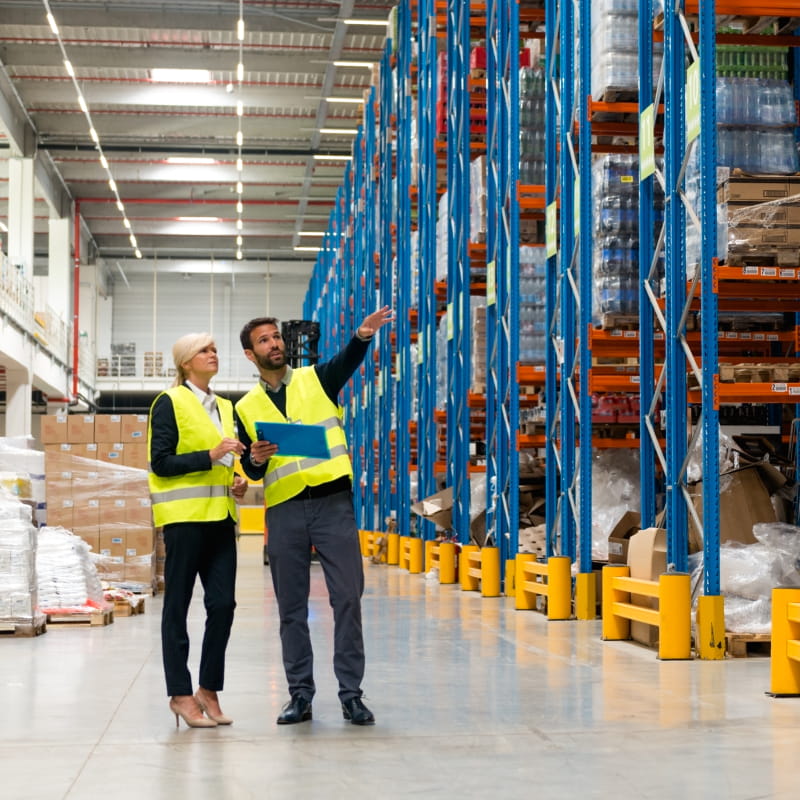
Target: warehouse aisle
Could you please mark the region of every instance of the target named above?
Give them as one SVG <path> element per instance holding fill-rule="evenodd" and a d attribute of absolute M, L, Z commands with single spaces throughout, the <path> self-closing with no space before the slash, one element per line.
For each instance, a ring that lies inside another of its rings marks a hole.
<path fill-rule="evenodd" d="M 149 599 L 144 615 L 120 619 L 105 628 L 55 629 L 36 639 L 14 638 L 0 642 L 2 797 L 12 800 L 144 800 L 209 800 L 452 797 L 583 797 L 793 799 L 798 795 L 795 757 L 800 748 L 800 700 L 767 698 L 769 660 L 763 657 L 716 662 L 658 662 L 652 652 L 629 643 L 601 643 L 598 622 L 549 623 L 535 612 L 515 612 L 510 598 L 486 599 L 386 566 L 366 565 L 367 585 L 364 601 L 367 653 L 366 701 L 378 717 L 375 728 L 358 728 L 342 721 L 330 661 L 330 612 L 319 567 L 314 567 L 312 619 L 318 689 L 312 723 L 279 727 L 273 721 L 287 697 L 280 663 L 274 602 L 258 536 L 241 538 L 238 607 L 229 655 L 223 709 L 235 719 L 233 727 L 204 730 L 176 729 L 164 695 L 158 638 L 160 598 Z M 198 597 L 191 610 L 196 654 L 202 615 Z"/>

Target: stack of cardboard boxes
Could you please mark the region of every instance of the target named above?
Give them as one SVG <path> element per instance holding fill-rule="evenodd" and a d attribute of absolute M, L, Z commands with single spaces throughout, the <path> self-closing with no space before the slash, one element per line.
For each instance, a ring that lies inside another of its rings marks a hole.
<path fill-rule="evenodd" d="M 155 536 L 147 478 L 147 415 L 68 415 L 58 414 L 43 417 L 40 436 L 45 452 L 45 488 L 48 525 L 67 528 L 86 541 L 98 555 L 96 563 L 101 578 L 112 583 L 141 584 L 143 588 L 156 588 Z"/>

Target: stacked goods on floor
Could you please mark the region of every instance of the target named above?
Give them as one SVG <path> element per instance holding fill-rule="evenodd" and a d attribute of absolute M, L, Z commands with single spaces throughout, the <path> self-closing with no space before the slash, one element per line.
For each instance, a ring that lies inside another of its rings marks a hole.
<path fill-rule="evenodd" d="M 146 435 L 147 417 L 143 415 L 56 415 L 43 418 L 41 435 L 45 450 L 45 469 L 48 524 L 71 530 L 90 545 L 100 578 L 112 584 L 124 586 L 140 593 L 153 591 L 156 586 L 155 539 L 146 469 Z"/>
<path fill-rule="evenodd" d="M 0 632 L 7 634 L 19 633 L 33 635 L 44 631 L 45 616 L 40 612 L 37 594 L 36 565 L 37 530 L 32 520 L 32 509 L 4 487 L 0 487 Z"/>

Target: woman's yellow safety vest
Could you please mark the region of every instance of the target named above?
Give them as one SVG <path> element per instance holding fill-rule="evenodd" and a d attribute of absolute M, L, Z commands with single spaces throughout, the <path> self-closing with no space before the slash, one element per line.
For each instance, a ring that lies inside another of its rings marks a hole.
<path fill-rule="evenodd" d="M 149 469 L 148 478 L 155 526 L 161 526 L 181 522 L 207 522 L 223 520 L 229 516 L 237 520 L 236 503 L 229 490 L 233 482 L 233 468 L 213 463 L 211 469 L 169 477 L 158 476 Z M 179 437 L 175 454 L 181 454 L 212 449 L 220 442 L 221 434 L 198 398 L 188 387 L 182 385 L 165 391 L 172 401 Z M 217 402 L 223 429 L 222 437 L 236 438 L 232 402 L 217 395 Z M 150 454 L 152 428 L 148 426 L 148 454 Z"/>
<path fill-rule="evenodd" d="M 342 425 L 341 410 L 326 394 L 313 367 L 293 368 L 291 379 L 286 388 L 286 417 L 281 414 L 260 383 L 236 403 L 236 411 L 252 441 L 257 439 L 255 422 L 286 422 L 321 425 L 326 428 L 326 438 L 331 456 L 327 459 L 300 457 L 282 457 L 278 454 L 269 459 L 264 481 L 266 507 L 272 507 L 297 495 L 307 486 L 316 486 L 347 476 L 352 479 L 353 473 L 345 433 Z"/>

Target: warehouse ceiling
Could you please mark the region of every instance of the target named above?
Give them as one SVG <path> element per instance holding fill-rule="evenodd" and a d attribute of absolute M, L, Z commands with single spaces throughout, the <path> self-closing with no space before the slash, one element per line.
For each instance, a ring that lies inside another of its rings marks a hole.
<path fill-rule="evenodd" d="M 9 156 L 39 154 L 34 246 L 38 259 L 47 254 L 48 219 L 75 201 L 92 244 L 83 259 L 96 259 L 124 272 L 153 262 L 182 271 L 205 270 L 219 262 L 237 269 L 262 270 L 271 263 L 306 282 L 316 253 L 294 249 L 321 245 L 320 231 L 325 230 L 346 161 L 323 157 L 349 155 L 354 138 L 350 133 L 361 123 L 363 104 L 336 100 L 362 98 L 374 79 L 368 66 L 335 66 L 334 61 L 378 62 L 383 51 L 387 17 L 394 0 L 162 0 L 0 0 L 0 223 L 9 224 Z M 372 26 L 344 22 L 352 18 L 378 22 Z M 165 76 L 158 69 L 180 70 Z M 245 34 L 239 38 L 240 13 Z"/>

